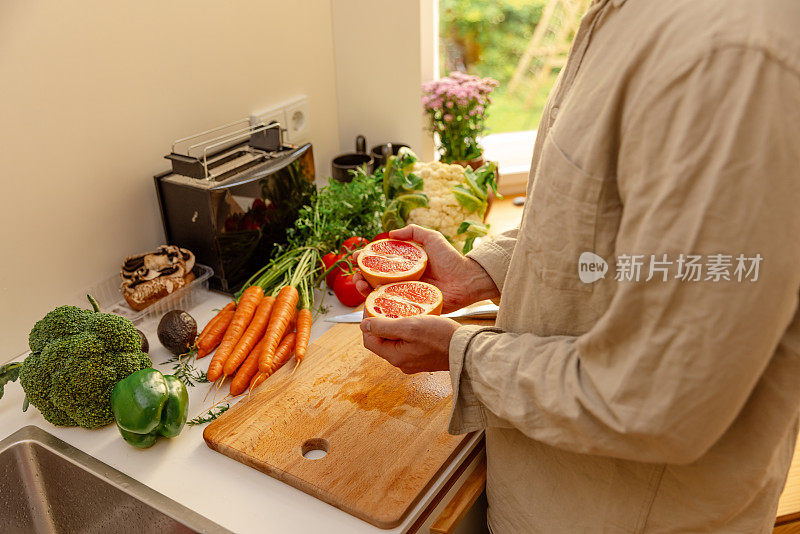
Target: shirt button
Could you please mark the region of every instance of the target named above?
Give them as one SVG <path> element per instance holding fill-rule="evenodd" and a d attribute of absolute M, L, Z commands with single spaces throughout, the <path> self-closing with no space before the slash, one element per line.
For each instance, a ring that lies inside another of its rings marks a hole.
<path fill-rule="evenodd" d="M 557 107 L 553 107 L 551 110 L 550 114 L 552 119 L 554 119 L 557 117 L 559 110 L 559 108 Z"/>

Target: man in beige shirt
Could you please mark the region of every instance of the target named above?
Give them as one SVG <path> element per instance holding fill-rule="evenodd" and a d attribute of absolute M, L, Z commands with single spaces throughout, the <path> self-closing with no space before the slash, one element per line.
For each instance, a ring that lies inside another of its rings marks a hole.
<path fill-rule="evenodd" d="M 485 429 L 488 465 L 489 524 L 495 533 L 661 532 L 770 532 L 797 436 L 800 390 L 800 2 L 785 0 L 595 0 L 585 15 L 565 68 L 551 94 L 538 131 L 527 201 L 519 228 L 483 243 L 464 258 L 434 232 L 408 227 L 392 235 L 422 241 L 431 259 L 426 277 L 444 291 L 447 312 L 483 298 L 502 296 L 496 327 L 461 326 L 445 317 L 364 320 L 364 345 L 406 372 L 450 369 L 455 401 L 449 429 L 453 434 Z"/>

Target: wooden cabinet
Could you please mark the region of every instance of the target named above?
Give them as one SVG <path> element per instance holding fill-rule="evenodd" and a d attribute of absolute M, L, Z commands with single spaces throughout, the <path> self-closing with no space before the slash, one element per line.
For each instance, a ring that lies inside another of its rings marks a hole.
<path fill-rule="evenodd" d="M 474 451 L 461 470 L 457 471 L 421 518 L 408 533 L 433 534 L 484 534 L 488 532 L 485 522 L 486 505 L 484 492 L 486 476 L 486 462 L 484 445 L 480 444 Z M 798 442 L 784 490 L 780 498 L 776 522 L 773 534 L 800 534 L 800 452 L 800 438 Z"/>
<path fill-rule="evenodd" d="M 441 490 L 420 517 L 407 532 L 413 534 L 488 534 L 488 528 L 486 524 L 486 501 L 484 492 L 486 477 L 485 445 L 481 441 Z"/>
<path fill-rule="evenodd" d="M 772 534 L 800 534 L 800 451 L 800 439 L 798 439 L 785 486 L 780 498 L 777 514 L 776 526 Z"/>

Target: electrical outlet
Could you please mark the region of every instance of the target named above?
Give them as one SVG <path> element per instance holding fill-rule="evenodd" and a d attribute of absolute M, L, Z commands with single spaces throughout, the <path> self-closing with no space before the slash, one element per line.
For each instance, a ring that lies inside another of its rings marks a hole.
<path fill-rule="evenodd" d="M 282 106 L 276 106 L 265 110 L 256 112 L 250 115 L 250 124 L 254 126 L 260 123 L 263 124 L 268 124 L 273 121 L 280 122 L 282 130 L 287 128 L 287 122 L 284 107 Z"/>
<path fill-rule="evenodd" d="M 287 142 L 294 144 L 299 144 L 310 139 L 311 129 L 308 101 L 307 97 L 304 95 L 291 101 L 284 106 L 286 121 L 285 125 L 287 134 Z"/>
<path fill-rule="evenodd" d="M 263 110 L 250 114 L 250 123 L 254 126 L 258 124 L 268 124 L 273 121 L 279 122 L 284 133 L 283 138 L 285 142 L 292 144 L 299 144 L 310 139 L 311 131 L 307 96 L 303 95 L 288 102 Z"/>

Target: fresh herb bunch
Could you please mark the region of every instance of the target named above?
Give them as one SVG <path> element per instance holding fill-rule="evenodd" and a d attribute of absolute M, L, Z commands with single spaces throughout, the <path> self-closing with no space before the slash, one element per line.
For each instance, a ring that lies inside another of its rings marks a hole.
<path fill-rule="evenodd" d="M 270 262 L 252 276 L 236 295 L 237 300 L 245 288 L 254 285 L 261 287 L 267 295 L 276 295 L 283 286 L 290 285 L 298 289 L 302 307 L 310 309 L 314 305 L 313 289 L 319 287 L 325 275 L 321 259 L 324 254 L 339 248 L 346 238 L 359 236 L 371 239 L 382 231 L 381 217 L 386 207 L 382 175 L 370 175 L 359 169 L 352 173 L 352 181 L 345 183 L 331 180 L 329 184 L 313 194 L 310 203 L 299 210 L 294 226 L 287 231 L 288 245 L 277 247 Z"/>
<path fill-rule="evenodd" d="M 380 220 L 386 206 L 386 200 L 383 191 L 382 177 L 378 175 L 369 175 L 360 168 L 352 173 L 352 181 L 346 183 L 333 180 L 313 195 L 310 204 L 302 207 L 299 211 L 294 227 L 287 231 L 290 247 L 298 247 L 307 246 L 316 248 L 323 254 L 337 249 L 345 239 L 354 236 L 359 236 L 370 239 L 382 231 Z"/>

